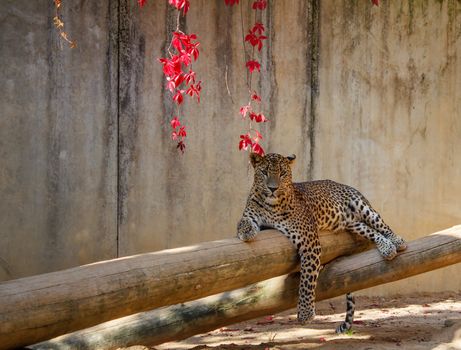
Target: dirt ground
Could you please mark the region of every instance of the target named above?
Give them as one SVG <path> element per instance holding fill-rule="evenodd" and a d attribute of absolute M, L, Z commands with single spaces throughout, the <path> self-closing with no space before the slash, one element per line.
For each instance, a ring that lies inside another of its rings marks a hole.
<path fill-rule="evenodd" d="M 234 350 L 282 350 L 315 349 L 356 350 L 407 349 L 411 350 L 422 349 L 448 350 L 461 349 L 461 293 L 445 293 L 441 294 L 422 294 L 410 297 L 382 298 L 356 297 L 357 308 L 353 330 L 350 334 L 340 335 L 335 334 L 334 330 L 344 317 L 345 301 L 341 298 L 317 303 L 317 316 L 315 322 L 305 327 L 296 322 L 296 311 L 292 310 L 279 314 L 219 329 L 178 342 L 171 342 L 150 348 L 150 350 L 211 349 Z M 149 349 L 144 347 L 130 347 L 129 350 Z"/>

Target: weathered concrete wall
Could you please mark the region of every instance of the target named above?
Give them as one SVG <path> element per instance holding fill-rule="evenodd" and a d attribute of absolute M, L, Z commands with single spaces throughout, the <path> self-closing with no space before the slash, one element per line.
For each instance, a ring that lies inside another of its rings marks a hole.
<path fill-rule="evenodd" d="M 202 54 L 193 68 L 204 82 L 200 106 L 187 99 L 183 112 L 188 125 L 188 150 L 180 157 L 169 137 L 169 120 L 174 112 L 157 58 L 163 54 L 176 23 L 176 12 L 164 1 L 149 1 L 142 10 L 131 0 L 65 3 L 63 15 L 68 33 L 79 43 L 77 49 L 60 49 L 57 36 L 51 25 L 52 3 L 23 1 L 0 2 L 1 63 L 8 68 L 1 71 L 0 102 L 3 112 L 0 133 L 0 190 L 3 200 L 0 206 L 0 279 L 7 279 L 113 257 L 186 245 L 228 236 L 234 231 L 253 177 L 245 154 L 237 151 L 238 136 L 244 129 L 237 110 L 246 101 L 240 7 L 226 7 L 223 1 L 194 0 L 186 18 L 182 20 L 188 31 L 199 34 Z M 454 0 L 385 2 L 375 8 L 367 1 L 271 0 L 261 20 L 268 30 L 268 40 L 261 54 L 265 69 L 257 83 L 262 89 L 265 111 L 271 121 L 264 126 L 267 151 L 298 155 L 295 179 L 330 178 L 356 186 L 366 195 L 394 229 L 410 240 L 461 221 L 461 209 L 457 201 L 461 194 L 461 137 L 461 72 L 458 67 L 461 47 L 461 4 Z M 460 267 L 454 267 L 387 287 L 383 292 L 460 289 L 461 279 L 450 278 L 461 272 Z M 245 29 L 252 20 L 251 3 L 244 0 L 242 12 Z M 434 288 L 426 281 L 439 281 Z"/>
<path fill-rule="evenodd" d="M 461 222 L 461 5 L 458 1 L 429 1 L 385 1 L 378 7 L 370 7 L 366 1 L 322 2 L 320 68 L 320 92 L 315 135 L 314 174 L 316 178 L 331 178 L 356 186 L 366 195 L 389 224 L 404 237 L 410 240 Z M 379 292 L 400 293 L 407 291 L 461 290 L 461 278 L 452 278 L 461 274 L 461 266 L 453 266 L 445 269 L 379 288 Z"/>
<path fill-rule="evenodd" d="M 67 30 L 78 43 L 78 47 L 72 50 L 62 47 L 58 37 L 51 25 L 55 7 L 51 1 L 0 1 L 0 63 L 1 67 L 0 102 L 1 109 L 0 134 L 0 280 L 49 271 L 116 256 L 117 235 L 116 214 L 116 125 L 111 108 L 114 96 L 111 87 L 111 58 L 109 54 L 109 6 L 100 2 L 78 2 L 66 3 L 64 15 Z"/>

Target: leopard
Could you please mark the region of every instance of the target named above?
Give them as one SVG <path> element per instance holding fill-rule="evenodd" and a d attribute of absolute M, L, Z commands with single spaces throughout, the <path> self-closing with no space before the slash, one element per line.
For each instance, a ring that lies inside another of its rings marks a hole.
<path fill-rule="evenodd" d="M 289 239 L 296 249 L 300 260 L 300 280 L 298 293 L 297 316 L 299 323 L 304 324 L 312 321 L 316 315 L 315 310 L 315 289 L 319 273 L 322 267 L 320 259 L 322 250 L 319 239 L 319 232 L 326 230 L 334 232 L 345 231 L 358 235 L 374 243 L 377 249 L 384 259 L 393 260 L 398 253 L 408 248 L 404 239 L 393 232 L 366 198 L 356 188 L 330 180 L 319 180 L 303 182 L 292 182 L 292 168 L 296 159 L 295 155 L 284 156 L 276 153 L 260 154 L 250 152 L 250 162 L 254 170 L 254 178 L 242 216 L 237 225 L 237 237 L 244 242 L 251 242 L 262 229 L 272 228 L 278 230 Z M 336 329 L 337 334 L 349 331 L 352 327 L 356 301 L 351 293 L 346 293 L 346 318 Z"/>

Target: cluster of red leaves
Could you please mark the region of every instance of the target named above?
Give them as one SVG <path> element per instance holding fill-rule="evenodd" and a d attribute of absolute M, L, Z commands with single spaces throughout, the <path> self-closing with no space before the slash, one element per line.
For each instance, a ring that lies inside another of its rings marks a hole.
<path fill-rule="evenodd" d="M 264 32 L 264 25 L 260 23 L 256 23 L 246 36 L 245 41 L 249 42 L 253 47 L 257 46 L 259 51 L 261 51 L 263 44 L 262 40 L 268 39 L 267 38 L 267 37 L 261 34 Z"/>
<path fill-rule="evenodd" d="M 173 6 L 179 11 L 183 10 L 183 15 L 185 16 L 189 10 L 190 4 L 189 0 L 169 0 L 169 4 Z"/>
<path fill-rule="evenodd" d="M 245 63 L 249 73 L 247 76 L 247 84 L 249 88 L 249 102 L 245 105 L 241 107 L 239 112 L 242 117 L 242 119 L 248 121 L 248 125 L 247 132 L 240 135 L 239 149 L 256 153 L 260 155 L 264 155 L 264 150 L 260 143 L 263 137 L 259 131 L 253 127 L 254 122 L 257 124 L 269 121 L 268 120 L 263 113 L 254 111 L 254 103 L 259 104 L 261 103 L 261 98 L 256 91 L 251 91 L 251 84 L 252 74 L 257 71 L 261 72 L 261 65 L 255 57 L 255 48 L 257 48 L 259 53 L 262 49 L 264 42 L 262 42 L 268 38 L 264 34 L 265 29 L 262 23 L 256 22 L 245 37 L 243 42 L 247 43 L 253 47 L 253 56 Z M 267 6 L 267 0 L 255 0 L 252 5 L 252 10 L 264 10 Z M 226 4 L 231 6 L 239 3 L 239 0 L 225 0 Z"/>
<path fill-rule="evenodd" d="M 188 35 L 179 30 L 179 23 L 178 27 L 174 33 L 168 49 L 168 57 L 159 58 L 159 62 L 163 65 L 163 72 L 166 78 L 168 90 L 172 93 L 172 100 L 176 105 L 178 114 L 171 119 L 170 124 L 172 128 L 171 139 L 177 141 L 177 149 L 184 153 L 186 146 L 184 140 L 187 137 L 186 126 L 182 125 L 177 115 L 179 115 L 179 109 L 184 100 L 184 95 L 188 95 L 191 97 L 196 97 L 198 104 L 200 101 L 201 85 L 201 81 L 196 82 L 196 74 L 191 68 L 192 62 L 197 60 L 199 56 L 199 52 L 198 48 L 200 44 L 197 40 L 197 36 L 193 34 Z M 169 0 L 168 3 L 186 15 L 190 7 L 190 0 Z M 147 0 L 137 0 L 140 7 L 144 6 Z"/>
<path fill-rule="evenodd" d="M 169 57 L 159 59 L 163 66 L 163 72 L 166 77 L 167 83 L 167 87 L 172 94 L 172 99 L 178 107 L 183 103 L 185 94 L 196 98 L 198 103 L 200 103 L 201 81 L 196 82 L 196 74 L 190 67 L 193 61 L 197 60 L 199 53 L 198 46 L 200 45 L 195 34 L 188 35 L 181 32 L 174 32 L 170 47 L 174 48 L 175 52 L 169 51 Z M 172 130 L 171 138 L 178 141 L 177 148 L 183 153 L 185 149 L 184 139 L 186 136 L 185 126 L 182 127 L 176 115 L 171 122 Z M 185 13 L 188 7 L 182 7 Z"/>
<path fill-rule="evenodd" d="M 200 101 L 201 81 L 196 82 L 196 73 L 190 67 L 193 61 L 197 60 L 199 53 L 198 48 L 200 44 L 197 40 L 197 36 L 194 34 L 188 35 L 181 32 L 174 32 L 170 47 L 174 47 L 174 53 L 169 50 L 169 57 L 159 59 L 163 66 L 163 72 L 167 81 L 167 87 L 172 94 L 172 99 L 176 104 L 178 108 L 184 102 L 184 94 L 188 95 L 192 97 L 196 97 L 198 104 Z M 177 140 L 177 147 L 183 154 L 186 146 L 184 140 L 187 134 L 186 127 L 181 124 L 176 115 L 171 121 L 171 125 L 173 129 L 171 136 L 172 140 Z M 189 5 L 182 1 L 175 1 L 176 5 L 186 13 Z"/>
<path fill-rule="evenodd" d="M 163 69 L 167 82 L 167 87 L 172 94 L 172 99 L 176 104 L 179 112 L 179 106 L 184 102 L 184 94 L 195 97 L 200 103 L 201 81 L 196 82 L 196 73 L 190 67 L 193 61 L 197 60 L 199 53 L 198 46 L 200 45 L 195 34 L 187 35 L 178 29 L 174 32 L 170 48 L 172 47 L 177 51 L 173 53 L 168 49 L 169 57 L 158 59 L 163 65 Z M 260 144 L 263 137 L 259 131 L 253 128 L 252 123 L 263 123 L 268 121 L 264 114 L 255 112 L 252 103 L 261 103 L 261 98 L 256 91 L 251 91 L 251 75 L 256 71 L 261 72 L 261 65 L 255 57 L 251 57 L 246 63 L 249 74 L 247 80 L 250 93 L 250 98 L 248 104 L 240 108 L 241 119 L 249 121 L 248 131 L 240 136 L 239 149 L 245 150 L 264 155 L 264 150 Z M 264 34 L 265 29 L 263 24 L 256 22 L 243 39 L 253 47 L 253 56 L 256 48 L 261 51 L 264 42 L 267 38 Z M 186 128 L 175 115 L 170 122 L 172 129 L 171 138 L 178 142 L 177 147 L 183 154 L 186 146 L 184 140 L 187 135 Z M 186 15 L 190 7 L 190 0 L 168 0 L 169 4 Z M 253 0 L 252 10 L 265 10 L 267 6 L 267 0 Z M 225 4 L 231 6 L 239 4 L 239 0 L 225 0 Z M 144 6 L 148 0 L 137 0 L 140 7 Z M 62 22 L 56 22 L 57 15 L 54 23 L 59 30 L 62 26 Z M 57 10 L 62 0 L 54 0 Z M 371 0 L 372 4 L 379 6 L 379 0 Z M 61 35 L 67 40 L 66 36 Z"/>
<path fill-rule="evenodd" d="M 181 125 L 181 123 L 177 117 L 175 116 L 170 122 L 170 124 L 173 130 L 171 136 L 173 140 L 177 140 L 178 144 L 177 143 L 177 147 L 183 154 L 185 150 L 185 145 L 184 140 L 187 135 L 187 133 L 185 128 L 186 127 Z"/>

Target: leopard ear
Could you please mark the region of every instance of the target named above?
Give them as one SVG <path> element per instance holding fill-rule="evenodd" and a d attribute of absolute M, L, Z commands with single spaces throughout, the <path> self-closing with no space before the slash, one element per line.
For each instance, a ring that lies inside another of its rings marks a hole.
<path fill-rule="evenodd" d="M 295 159 L 296 159 L 296 155 L 292 154 L 288 156 L 287 157 L 288 161 L 289 159 L 290 164 L 293 164 Z"/>
<path fill-rule="evenodd" d="M 263 157 L 256 153 L 252 152 L 250 154 L 250 160 L 253 167 L 256 168 L 257 165 L 262 161 Z"/>

